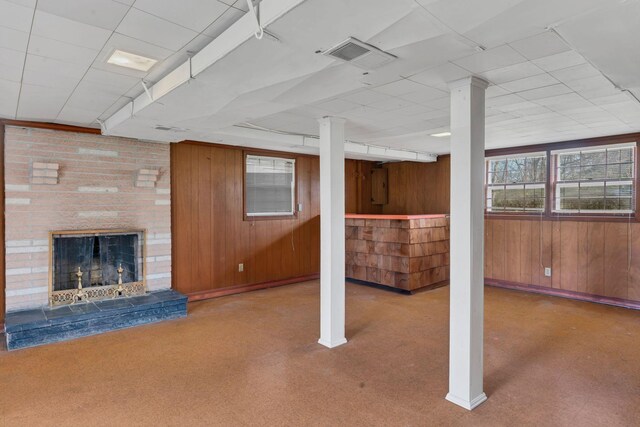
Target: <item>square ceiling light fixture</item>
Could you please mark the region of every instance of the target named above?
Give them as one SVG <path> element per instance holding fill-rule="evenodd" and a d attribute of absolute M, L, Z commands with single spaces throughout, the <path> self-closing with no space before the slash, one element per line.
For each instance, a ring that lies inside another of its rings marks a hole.
<path fill-rule="evenodd" d="M 333 57 L 349 63 L 360 68 L 367 70 L 378 68 L 396 59 L 397 57 L 368 44 L 351 37 L 328 50 L 322 52 L 323 55 Z"/>
<path fill-rule="evenodd" d="M 439 133 L 432 134 L 429 136 L 436 137 L 444 137 L 451 136 L 451 132 L 443 132 Z"/>
<path fill-rule="evenodd" d="M 115 50 L 108 60 L 107 63 L 132 69 L 146 72 L 156 64 L 157 60 L 153 59 L 127 52 L 119 50 Z"/>

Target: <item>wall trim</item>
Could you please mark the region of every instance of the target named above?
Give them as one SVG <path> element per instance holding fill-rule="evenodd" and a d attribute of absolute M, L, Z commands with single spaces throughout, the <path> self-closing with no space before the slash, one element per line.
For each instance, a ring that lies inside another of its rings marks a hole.
<path fill-rule="evenodd" d="M 640 302 L 610 297 L 600 296 L 573 291 L 550 288 L 533 285 L 514 282 L 485 278 L 485 285 L 501 288 L 515 290 L 532 293 L 553 296 L 575 300 L 597 303 L 631 309 L 640 310 Z"/>
<path fill-rule="evenodd" d="M 200 291 L 187 294 L 189 302 L 193 302 L 208 299 L 229 295 L 247 292 L 264 289 L 298 283 L 306 281 L 319 279 L 319 273 L 291 278 L 281 280 L 264 282 L 246 285 L 241 285 L 217 289 L 211 290 Z"/>
<path fill-rule="evenodd" d="M 93 128 L 78 126 L 61 124 L 46 122 L 40 122 L 20 120 L 0 119 L 0 124 L 6 126 L 10 126 L 30 128 L 45 129 L 69 132 L 93 134 L 101 135 L 101 130 L 98 128 Z"/>
<path fill-rule="evenodd" d="M 0 216 L 1 214 L 0 223 L 0 294 L 0 323 L 1 327 L 0 331 L 4 331 L 4 321 L 6 309 L 6 270 L 5 247 L 5 225 L 6 221 L 5 210 L 5 172 L 4 168 L 5 148 L 5 123 L 0 120 Z"/>
<path fill-rule="evenodd" d="M 171 143 L 172 145 L 177 144 L 191 145 L 211 147 L 251 152 L 251 154 L 263 154 L 269 156 L 286 156 L 294 158 L 295 157 L 305 157 L 318 158 L 320 155 L 304 153 L 288 152 L 279 150 L 265 149 L 253 147 L 248 147 L 240 145 L 232 145 L 215 142 L 208 142 L 192 140 L 184 140 L 179 142 Z"/>

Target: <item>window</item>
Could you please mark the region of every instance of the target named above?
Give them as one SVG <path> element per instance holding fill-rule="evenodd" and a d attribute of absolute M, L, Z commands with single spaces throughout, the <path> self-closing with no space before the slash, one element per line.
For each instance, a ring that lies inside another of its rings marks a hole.
<path fill-rule="evenodd" d="M 528 153 L 524 155 L 503 156 L 486 159 L 486 208 L 487 212 L 544 212 L 546 195 L 545 191 L 547 172 L 547 160 L 546 153 Z"/>
<path fill-rule="evenodd" d="M 630 144 L 620 144 L 576 150 L 562 150 L 550 152 L 554 156 L 555 168 L 555 180 L 553 212 L 564 213 L 633 213 L 635 209 L 635 188 L 634 184 L 635 172 L 635 143 Z"/>
<path fill-rule="evenodd" d="M 295 159 L 252 155 L 246 155 L 245 160 L 245 213 L 247 217 L 293 216 L 295 212 L 294 206 L 295 202 Z"/>

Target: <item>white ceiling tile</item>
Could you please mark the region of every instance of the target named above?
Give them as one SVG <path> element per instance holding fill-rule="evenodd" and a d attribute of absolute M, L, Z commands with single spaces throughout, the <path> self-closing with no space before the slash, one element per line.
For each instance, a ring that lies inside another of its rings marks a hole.
<path fill-rule="evenodd" d="M 600 97 L 595 97 L 590 99 L 590 102 L 594 104 L 599 106 L 603 106 L 609 104 L 624 102 L 629 99 L 629 95 L 620 92 L 612 95 L 608 95 Z"/>
<path fill-rule="evenodd" d="M 70 44 L 43 37 L 32 35 L 29 44 L 28 53 L 39 56 L 55 59 L 61 61 L 88 67 L 98 55 L 98 51 Z"/>
<path fill-rule="evenodd" d="M 550 72 L 551 76 L 552 75 L 560 81 L 565 83 L 580 79 L 597 76 L 601 75 L 601 73 L 589 63 L 582 63 L 582 64 Z"/>
<path fill-rule="evenodd" d="M 563 84 L 556 84 L 548 86 L 525 91 L 519 92 L 518 95 L 528 100 L 533 100 L 543 98 L 552 97 L 550 96 L 560 95 L 572 92 L 572 90 Z"/>
<path fill-rule="evenodd" d="M 371 117 L 375 113 L 379 112 L 380 110 L 372 107 L 370 106 L 362 106 L 343 112 L 342 116 L 349 119 L 361 119 L 365 117 Z"/>
<path fill-rule="evenodd" d="M 443 97 L 422 102 L 422 104 L 436 109 L 449 109 L 450 105 L 450 96 L 445 96 L 447 97 Z"/>
<path fill-rule="evenodd" d="M 149 43 L 175 51 L 179 50 L 190 41 L 197 36 L 197 33 L 181 26 L 157 17 L 134 8 L 130 10 L 118 27 L 117 32 Z"/>
<path fill-rule="evenodd" d="M 429 120 L 433 120 L 438 119 L 447 118 L 451 115 L 450 114 L 448 109 L 435 109 L 435 110 L 424 113 L 421 116 L 422 119 Z"/>
<path fill-rule="evenodd" d="M 453 62 L 461 67 L 474 73 L 480 73 L 495 69 L 527 61 L 526 58 L 520 54 L 508 45 L 504 45 L 475 54 L 464 58 L 452 61 Z"/>
<path fill-rule="evenodd" d="M 97 50 L 100 50 L 111 35 L 111 31 L 75 21 L 48 13 L 36 10 L 33 24 L 32 35 L 44 37 L 74 45 Z"/>
<path fill-rule="evenodd" d="M 46 73 L 51 73 L 56 76 L 65 76 L 76 79 L 79 79 L 83 77 L 88 69 L 87 66 L 70 61 L 63 61 L 31 54 L 27 54 L 25 65 L 25 70 L 39 71 Z M 56 78 L 52 76 L 52 80 L 51 84 L 55 85 Z"/>
<path fill-rule="evenodd" d="M 501 84 L 500 86 L 507 90 L 511 92 L 517 92 L 548 86 L 559 83 L 557 79 L 548 74 L 540 74 L 538 75 Z"/>
<path fill-rule="evenodd" d="M 3 93 L 0 97 L 0 117 L 7 118 L 15 118 L 16 107 L 20 90 L 20 83 L 6 80 L 0 79 L 0 93 Z"/>
<path fill-rule="evenodd" d="M 449 93 L 438 89 L 426 86 L 421 86 L 420 88 L 414 91 L 405 94 L 400 96 L 400 98 L 413 102 L 424 104 L 431 101 L 440 99 L 444 98 L 449 99 Z"/>
<path fill-rule="evenodd" d="M 224 13 L 204 30 L 203 33 L 214 38 L 218 37 L 220 34 L 226 30 L 234 23 L 243 16 L 244 16 L 245 12 L 241 10 L 232 7 L 227 9 Z"/>
<path fill-rule="evenodd" d="M 110 117 L 116 112 L 118 111 L 126 105 L 131 101 L 131 99 L 125 96 L 121 97 L 112 105 L 103 112 L 101 114 L 98 118 L 102 120 L 104 120 Z"/>
<path fill-rule="evenodd" d="M 380 110 L 385 111 L 395 110 L 404 107 L 412 105 L 414 103 L 398 98 L 389 96 L 388 98 L 384 100 L 378 101 L 369 105 L 369 107 Z"/>
<path fill-rule="evenodd" d="M 492 85 L 487 88 L 485 92 L 486 99 L 509 94 L 509 91 L 506 90 L 501 87 L 496 85 Z"/>
<path fill-rule="evenodd" d="M 512 113 L 519 115 L 524 114 L 523 111 L 530 111 L 540 107 L 538 105 L 532 102 L 528 101 L 522 101 L 520 102 L 510 103 L 498 106 L 496 108 L 503 112 Z"/>
<path fill-rule="evenodd" d="M 422 71 L 407 77 L 410 80 L 429 86 L 444 90 L 448 90 L 448 83 L 470 76 L 470 72 L 452 63 L 447 63 L 442 65 Z"/>
<path fill-rule="evenodd" d="M 27 47 L 29 40 L 29 32 L 24 32 L 0 26 L 0 47 L 16 50 L 23 52 L 27 51 Z"/>
<path fill-rule="evenodd" d="M 129 9 L 129 6 L 110 0 L 38 0 L 38 10 L 75 21 L 113 31 L 124 17 Z"/>
<path fill-rule="evenodd" d="M 200 33 L 223 14 L 230 6 L 217 1 L 207 0 L 184 0 L 178 1 L 137 0 L 134 7 L 151 14 Z"/>
<path fill-rule="evenodd" d="M 564 52 L 540 58 L 533 61 L 539 67 L 548 72 L 570 67 L 586 62 L 584 58 L 578 53 L 572 50 L 570 51 Z"/>
<path fill-rule="evenodd" d="M 56 89 L 65 90 L 70 92 L 75 88 L 82 78 L 88 67 L 76 64 L 28 54 L 25 65 L 23 83 L 56 88 Z"/>
<path fill-rule="evenodd" d="M 33 8 L 31 8 L 2 0 L 0 0 L 0 26 L 24 32 L 29 32 L 31 28 L 33 16 Z"/>
<path fill-rule="evenodd" d="M 528 59 L 532 60 L 564 52 L 570 50 L 570 47 L 552 31 L 546 31 L 546 32 L 510 43 L 511 48 L 512 47 Z"/>
<path fill-rule="evenodd" d="M 338 114 L 358 107 L 358 104 L 340 99 L 335 99 L 333 100 L 327 101 L 320 103 L 316 104 L 317 107 L 328 111 L 334 113 Z"/>
<path fill-rule="evenodd" d="M 521 63 L 499 68 L 479 74 L 479 75 L 492 83 L 499 85 L 504 83 L 529 77 L 544 73 L 544 70 L 543 70 L 531 62 L 523 62 Z"/>
<path fill-rule="evenodd" d="M 514 94 L 505 95 L 491 98 L 486 100 L 486 107 L 499 107 L 511 104 L 520 103 L 524 101 L 524 99 Z"/>
<path fill-rule="evenodd" d="M 25 53 L 23 52 L 13 50 L 0 47 L 0 79 L 17 82 L 21 82 L 22 73 L 25 57 Z"/>
<path fill-rule="evenodd" d="M 50 120 L 55 119 L 65 103 L 69 95 L 68 91 L 64 91 L 59 89 L 33 85 L 23 84 L 20 94 L 17 117 L 21 119 L 46 120 Z"/>
<path fill-rule="evenodd" d="M 100 116 L 101 112 L 99 111 L 93 111 L 87 108 L 79 108 L 66 105 L 58 115 L 57 120 L 65 123 L 69 123 L 85 125 L 87 124 L 96 123 L 96 119 Z"/>
<path fill-rule="evenodd" d="M 70 97 L 67 103 L 68 106 L 79 108 L 85 108 L 94 111 L 103 111 L 108 108 L 120 98 L 120 94 L 114 91 L 107 91 L 92 83 L 83 81 L 76 89 Z"/>
<path fill-rule="evenodd" d="M 35 9 L 35 8 L 37 1 L 37 0 L 8 0 L 9 2 L 26 7 L 33 9 L 31 10 Z"/>
<path fill-rule="evenodd" d="M 91 83 L 101 88 L 112 92 L 125 93 L 136 85 L 141 85 L 140 79 L 133 77 L 103 70 L 94 68 L 90 68 L 86 73 L 83 82 Z"/>
<path fill-rule="evenodd" d="M 614 87 L 612 83 L 608 79 L 601 75 L 597 76 L 567 82 L 567 86 L 579 93 L 587 99 L 593 98 L 597 98 L 605 96 L 611 96 L 620 93 L 620 91 Z"/>
<path fill-rule="evenodd" d="M 433 108 L 418 104 L 415 104 L 401 108 L 395 112 L 399 114 L 407 116 L 415 116 L 417 115 L 421 117 L 435 110 Z"/>
<path fill-rule="evenodd" d="M 419 90 L 425 86 L 418 83 L 405 79 L 401 79 L 390 83 L 386 84 L 372 88 L 376 92 L 377 92 L 393 96 L 397 96 L 409 93 L 414 91 Z"/>
<path fill-rule="evenodd" d="M 556 111 L 561 110 L 590 106 L 591 104 L 586 100 L 579 95 L 575 93 L 569 93 L 567 94 L 559 95 L 535 100 L 536 103 L 549 107 Z"/>
<path fill-rule="evenodd" d="M 341 97 L 341 99 L 359 104 L 360 105 L 369 105 L 372 103 L 386 99 L 387 96 L 384 94 L 376 92 L 372 90 L 366 89 L 362 89 Z"/>

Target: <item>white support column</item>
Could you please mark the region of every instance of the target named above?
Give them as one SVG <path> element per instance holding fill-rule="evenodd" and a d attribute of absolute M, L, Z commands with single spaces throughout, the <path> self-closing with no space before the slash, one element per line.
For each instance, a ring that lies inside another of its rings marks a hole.
<path fill-rule="evenodd" d="M 319 343 L 330 348 L 336 347 L 347 342 L 345 335 L 345 222 L 344 137 L 344 119 L 332 117 L 325 117 L 319 120 L 320 184 L 320 223 L 321 231 L 320 310 L 320 336 Z"/>
<path fill-rule="evenodd" d="M 450 346 L 449 389 L 446 399 L 458 405 L 470 410 L 485 401 L 487 397 L 483 391 L 483 330 L 484 308 L 484 163 L 485 137 L 485 90 L 489 83 L 475 76 L 451 83 L 451 134 L 450 271 Z"/>

